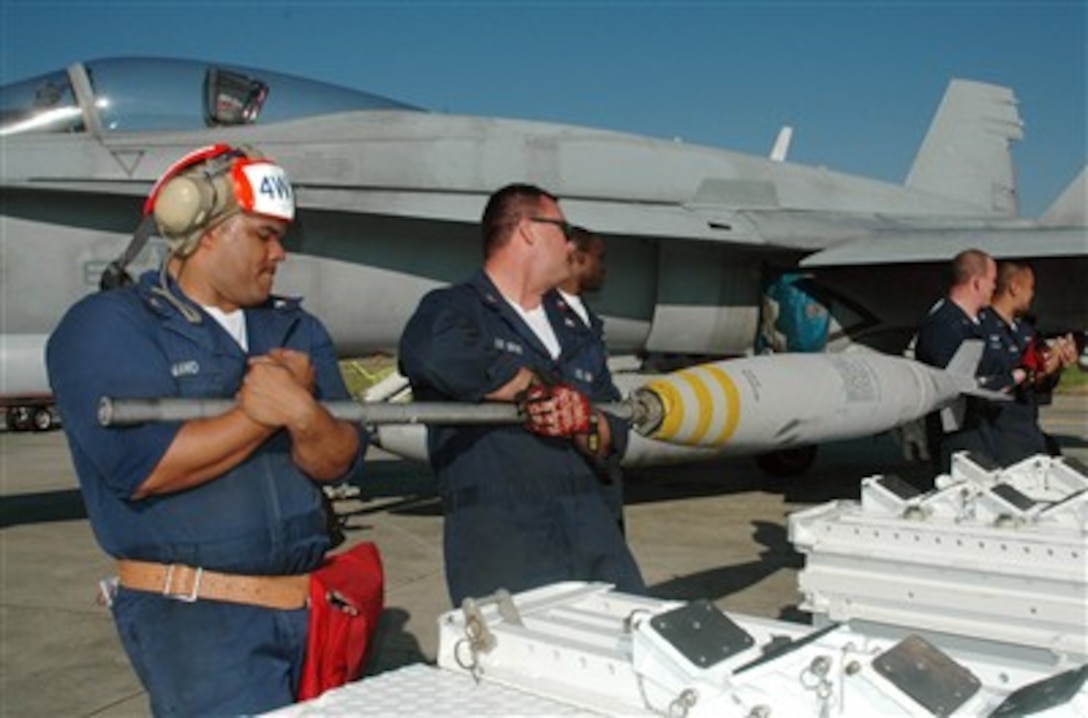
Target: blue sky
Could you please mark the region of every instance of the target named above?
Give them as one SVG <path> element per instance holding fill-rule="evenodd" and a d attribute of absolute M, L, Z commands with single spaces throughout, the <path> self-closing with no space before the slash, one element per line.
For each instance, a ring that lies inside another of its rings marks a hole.
<path fill-rule="evenodd" d="M 1018 97 L 1027 135 L 1015 148 L 1023 215 L 1038 215 L 1076 175 L 1086 162 L 1086 87 L 1088 0 L 739 1 L 520 1 L 276 2 L 0 0 L 0 82 L 22 79 L 84 59 L 130 55 L 157 55 L 214 60 L 295 74 L 376 92 L 437 111 L 568 122 L 765 154 L 783 123 L 795 128 L 790 160 L 897 182 L 903 179 L 950 77 L 960 77 L 1010 86 Z"/>

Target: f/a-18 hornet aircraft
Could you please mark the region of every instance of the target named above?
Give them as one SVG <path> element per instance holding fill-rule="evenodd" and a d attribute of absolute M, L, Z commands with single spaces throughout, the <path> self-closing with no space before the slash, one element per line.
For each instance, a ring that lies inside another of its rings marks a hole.
<path fill-rule="evenodd" d="M 572 125 L 434 113 L 379 96 L 281 74 L 234 66 L 165 59 L 129 58 L 86 62 L 0 88 L 2 318 L 5 396 L 47 394 L 40 348 L 65 309 L 82 295 L 97 290 L 101 273 L 129 243 L 151 184 L 180 155 L 215 142 L 253 144 L 285 166 L 294 185 L 300 221 L 277 281 L 277 292 L 304 296 L 308 308 L 324 319 L 345 357 L 395 349 L 403 325 L 425 291 L 466 277 L 480 264 L 479 219 L 487 195 L 510 181 L 534 182 L 558 195 L 569 221 L 592 228 L 608 241 L 608 282 L 592 302 L 605 319 L 611 353 L 684 359 L 749 355 L 755 352 L 839 351 L 852 344 L 901 355 L 920 318 L 945 288 L 945 268 L 955 252 L 974 245 L 999 257 L 1033 257 L 1038 280 L 1037 309 L 1044 333 L 1085 330 L 1086 223 L 1084 171 L 1040 219 L 1019 219 L 1010 145 L 1023 135 L 1015 98 L 1008 88 L 953 79 L 902 186 L 788 162 L 788 131 L 767 157 Z M 155 238 L 129 269 L 134 273 L 161 263 L 165 246 Z M 30 411 L 40 428 L 50 423 L 48 412 Z M 649 450 L 650 459 L 672 457 L 671 449 Z M 796 406 L 759 408 L 789 415 Z M 739 451 L 781 449 L 770 436 L 768 445 Z"/>

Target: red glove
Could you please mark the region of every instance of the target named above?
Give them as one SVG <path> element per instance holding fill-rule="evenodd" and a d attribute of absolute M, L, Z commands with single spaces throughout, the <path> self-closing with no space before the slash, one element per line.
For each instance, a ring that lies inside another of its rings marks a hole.
<path fill-rule="evenodd" d="M 1024 349 L 1020 367 L 1025 373 L 1025 384 L 1030 385 L 1034 384 L 1047 374 L 1048 352 L 1045 346 L 1032 340 Z"/>
<path fill-rule="evenodd" d="M 532 384 L 523 394 L 519 401 L 526 418 L 526 428 L 536 434 L 553 437 L 568 437 L 589 432 L 592 415 L 590 403 L 587 397 L 571 387 L 561 384 L 550 386 L 539 384 Z"/>
<path fill-rule="evenodd" d="M 1038 372 L 1043 371 L 1046 363 L 1047 355 L 1045 347 L 1032 340 L 1028 344 L 1024 349 L 1020 367 L 1030 372 Z"/>

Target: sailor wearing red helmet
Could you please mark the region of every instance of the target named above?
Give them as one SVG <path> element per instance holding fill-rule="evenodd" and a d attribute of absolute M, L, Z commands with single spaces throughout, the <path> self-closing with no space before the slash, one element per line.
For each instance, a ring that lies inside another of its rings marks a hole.
<path fill-rule="evenodd" d="M 367 441 L 365 431 L 332 417 L 318 402 L 349 399 L 326 328 L 295 301 L 271 294 L 277 267 L 287 257 L 282 242 L 295 213 L 293 191 L 282 168 L 249 148 L 218 145 L 189 154 L 167 170 L 147 201 L 143 231 L 155 225 L 171 251 L 159 271 L 146 272 L 136 283 L 87 296 L 69 310 L 49 340 L 46 363 L 97 542 L 116 560 L 120 587 L 112 598 L 112 609 L 123 644 L 157 715 L 255 714 L 295 701 L 307 639 L 309 572 L 320 565 L 330 545 L 321 485 L 350 478 L 360 470 Z M 215 418 L 104 429 L 95 417 L 102 396 L 236 398 L 236 407 Z"/>

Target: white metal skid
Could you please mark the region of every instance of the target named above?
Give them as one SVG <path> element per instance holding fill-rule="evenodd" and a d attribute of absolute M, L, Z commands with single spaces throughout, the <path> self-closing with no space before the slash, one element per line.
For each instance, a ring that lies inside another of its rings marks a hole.
<path fill-rule="evenodd" d="M 605 584 L 560 583 L 512 596 L 499 594 L 440 617 L 439 667 L 473 676 L 481 685 L 500 684 L 605 715 L 663 715 L 679 717 L 766 718 L 770 716 L 872 716 L 985 715 L 994 711 L 1015 690 L 1060 674 L 1054 668 L 1010 663 L 1004 656 L 971 656 L 943 649 L 915 635 L 900 639 L 865 634 L 844 625 L 822 628 L 721 612 L 707 602 L 664 601 L 618 593 Z M 1088 712 L 1088 666 L 1058 677 L 1056 682 L 1069 693 L 1066 700 L 1039 715 L 1074 716 Z M 1052 685 L 1030 697 L 1057 692 Z M 692 632 L 675 631 L 685 623 Z"/>
<path fill-rule="evenodd" d="M 551 718 L 558 716 L 598 716 L 569 703 L 563 703 L 497 684 L 476 684 L 467 676 L 419 662 L 329 691 L 314 699 L 283 708 L 265 715 L 271 718 L 356 718 L 362 716 L 403 716 L 413 718 L 440 716 L 444 718 L 476 718 L 480 716 L 508 716 Z"/>
<path fill-rule="evenodd" d="M 706 601 L 683 603 L 616 593 L 608 584 L 567 582 L 512 595 L 503 593 L 466 603 L 462 609 L 441 615 L 438 666 L 412 666 L 372 677 L 329 692 L 316 699 L 277 711 L 276 716 L 393 715 L 493 716 L 548 715 L 668 716 L 675 718 L 761 718 L 805 716 L 1007 716 L 1028 714 L 1058 718 L 1088 715 L 1088 666 L 1063 670 L 1015 663 L 1000 655 L 978 656 L 946 649 L 913 634 L 900 639 L 867 634 L 852 627 L 832 625 L 819 629 L 799 624 L 724 613 Z"/>
<path fill-rule="evenodd" d="M 860 501 L 836 501 L 796 512 L 789 517 L 789 534 L 795 548 L 807 557 L 798 585 L 805 598 L 801 607 L 813 613 L 817 623 L 849 621 L 964 638 L 984 652 L 998 651 L 1058 667 L 1076 665 L 1088 661 L 1088 472 L 1076 463 L 1039 455 L 1005 469 L 989 468 L 964 452 L 953 457 L 951 474 L 939 476 L 934 490 L 921 494 L 894 476 L 876 476 L 863 480 Z"/>

